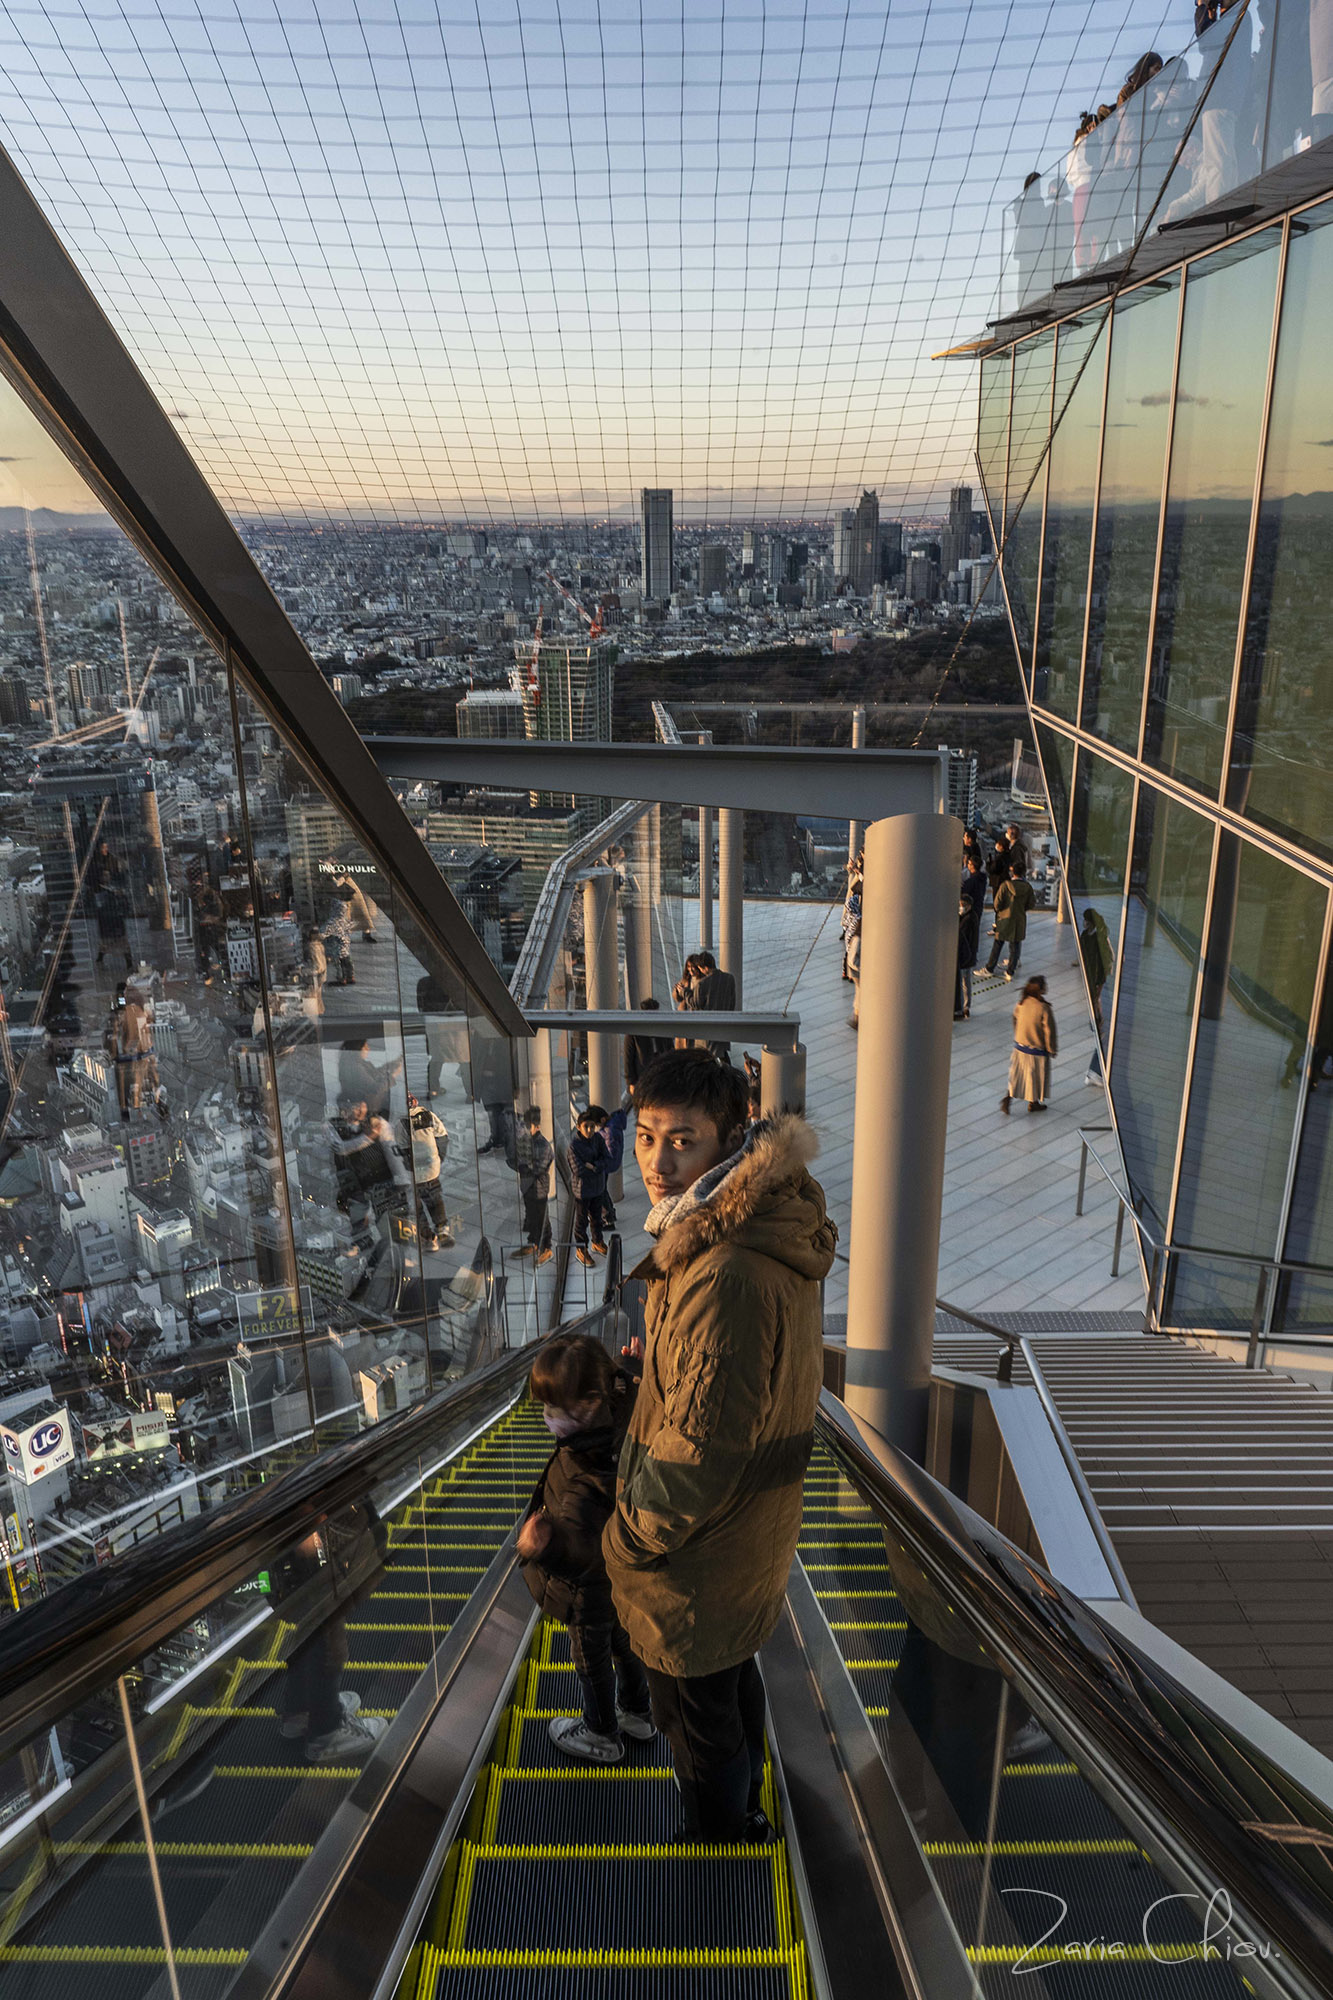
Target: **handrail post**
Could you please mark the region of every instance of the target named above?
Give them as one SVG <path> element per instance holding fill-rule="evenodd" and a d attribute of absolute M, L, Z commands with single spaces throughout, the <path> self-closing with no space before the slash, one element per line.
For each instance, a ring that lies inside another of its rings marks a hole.
<path fill-rule="evenodd" d="M 1269 1265 L 1261 1266 L 1251 1324 L 1245 1364 L 1247 1369 L 1257 1369 L 1261 1364 L 1261 1353 L 1266 1350 L 1267 1343 L 1262 1337 L 1269 1278 Z"/>
<path fill-rule="evenodd" d="M 1125 1202 L 1121 1198 L 1117 1203 L 1117 1215 L 1113 1246 L 1113 1254 L 1111 1268 L 1111 1277 L 1120 1276 L 1120 1263 L 1122 1250 L 1125 1215 Z"/>
<path fill-rule="evenodd" d="M 1081 1152 L 1076 1205 L 1076 1216 L 1081 1217 L 1084 1212 L 1084 1204 L 1088 1157 L 1088 1144 L 1085 1137 L 1081 1137 Z"/>

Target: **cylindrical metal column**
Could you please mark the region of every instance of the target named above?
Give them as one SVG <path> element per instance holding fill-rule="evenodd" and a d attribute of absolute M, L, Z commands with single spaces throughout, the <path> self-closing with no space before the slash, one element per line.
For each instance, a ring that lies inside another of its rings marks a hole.
<path fill-rule="evenodd" d="M 852 710 L 851 725 L 851 748 L 856 749 L 864 748 L 866 740 L 866 709 L 861 705 Z M 853 861 L 864 845 L 866 826 L 864 821 L 854 819 L 849 822 L 848 861 Z"/>
<path fill-rule="evenodd" d="M 867 830 L 851 1216 L 846 1400 L 850 1409 L 918 1462 L 924 1462 L 944 1172 L 962 826 L 948 815 L 903 815 L 876 821 Z"/>
<path fill-rule="evenodd" d="M 584 883 L 584 939 L 587 1003 L 589 1011 L 614 1010 L 617 1004 L 618 958 L 616 877 L 609 869 L 589 876 Z M 617 1037 L 589 1032 L 588 1039 L 588 1099 L 610 1111 L 620 1104 L 620 1045 Z"/>
<path fill-rule="evenodd" d="M 712 807 L 699 808 L 699 949 L 713 951 L 713 869 L 714 815 Z"/>
<path fill-rule="evenodd" d="M 718 812 L 718 956 L 720 969 L 733 974 L 736 984 L 736 1004 L 739 1009 L 743 1003 L 744 811 L 723 807 Z"/>
<path fill-rule="evenodd" d="M 799 1043 L 793 1048 L 762 1048 L 760 1077 L 761 1115 L 766 1119 L 790 1112 L 803 1116 L 806 1108 L 806 1048 Z"/>

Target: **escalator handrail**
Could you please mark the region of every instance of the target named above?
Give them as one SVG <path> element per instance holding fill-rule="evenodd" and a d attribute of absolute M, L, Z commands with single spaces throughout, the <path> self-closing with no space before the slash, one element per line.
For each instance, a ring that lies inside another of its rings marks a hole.
<path fill-rule="evenodd" d="M 857 1423 L 828 1390 L 822 1392 L 815 1430 L 883 1526 L 892 1569 L 896 1546 L 948 1618 L 961 1619 L 990 1654 L 1015 1668 L 1042 1708 L 1068 1721 L 1072 1737 L 1096 1746 L 1097 1760 L 1138 1814 L 1200 1860 L 1209 1880 L 1230 1893 L 1273 1945 L 1322 1992 L 1333 1992 L 1333 1905 L 1301 1867 L 1302 1847 L 1316 1866 L 1333 1845 L 1333 1812 L 1167 1670 L 895 1447 Z M 1248 1796 L 1241 1784 L 1242 1770 L 1252 1777 Z"/>
<path fill-rule="evenodd" d="M 77 1703 L 104 1688 L 121 1672 L 331 1516 L 403 1471 L 422 1447 L 447 1427 L 465 1434 L 469 1420 L 498 1409 L 529 1373 L 536 1348 L 558 1334 L 601 1331 L 616 1307 L 610 1290 L 601 1304 L 539 1340 L 506 1352 L 475 1374 L 310 1459 L 269 1483 L 162 1533 L 106 1565 L 78 1576 L 23 1612 L 6 1628 L 0 1648 L 0 1758 Z"/>

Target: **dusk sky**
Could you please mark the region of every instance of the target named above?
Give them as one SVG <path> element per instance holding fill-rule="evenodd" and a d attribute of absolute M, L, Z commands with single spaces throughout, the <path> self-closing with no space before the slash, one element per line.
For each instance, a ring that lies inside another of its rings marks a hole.
<path fill-rule="evenodd" d="M 222 0 L 204 7 L 82 0 L 51 7 L 0 3 L 0 134 L 226 504 L 236 515 L 566 519 L 632 513 L 642 484 L 674 486 L 679 518 L 825 517 L 872 484 L 889 514 L 929 514 L 972 469 L 976 369 L 928 358 L 993 315 L 1002 202 L 1066 148 L 1080 110 L 1108 95 L 1147 47 L 1169 54 L 1191 38 L 1191 9 L 1142 0 L 1091 1 L 638 0 Z"/>

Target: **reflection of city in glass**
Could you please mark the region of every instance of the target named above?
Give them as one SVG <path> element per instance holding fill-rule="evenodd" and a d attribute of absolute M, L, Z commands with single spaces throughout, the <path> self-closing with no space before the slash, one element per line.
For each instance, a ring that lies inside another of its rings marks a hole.
<path fill-rule="evenodd" d="M 536 1294 L 502 1297 L 491 1248 L 520 1241 L 511 1047 L 416 928 L 396 920 L 391 889 L 332 804 L 314 790 L 274 728 L 8 390 L 0 403 L 0 980 L 0 1340 L 5 1467 L 0 1500 L 8 1574 L 1 1611 L 412 1401 L 486 1359 L 506 1311 L 520 1338 Z M 60 507 L 30 506 L 22 471 Z"/>
<path fill-rule="evenodd" d="M 1047 383 L 1055 412 L 1044 494 L 1034 484 L 1031 528 L 1004 553 L 1017 639 L 1025 650 L 1035 541 L 1042 540 L 1033 695 L 1036 729 L 1078 919 L 1088 906 L 1103 917 L 1116 962 L 1102 1002 L 1102 1044 L 1114 1123 L 1145 1250 L 1155 1307 L 1165 1323 L 1253 1327 L 1262 1334 L 1326 1324 L 1333 1299 L 1326 1102 L 1333 1088 L 1328 961 L 1333 820 L 1330 653 L 1324 590 L 1333 531 L 1328 461 L 1333 415 L 1325 349 L 1333 283 L 1333 203 L 1322 199 L 1124 291 L 1105 318 L 1076 314 L 1039 332 L 986 360 L 981 402 L 983 460 L 1000 464 L 1006 447 L 992 386 L 1012 374 L 1013 457 L 1026 458 L 1035 376 Z M 1093 341 L 1106 352 L 1091 369 L 1074 369 Z"/>

